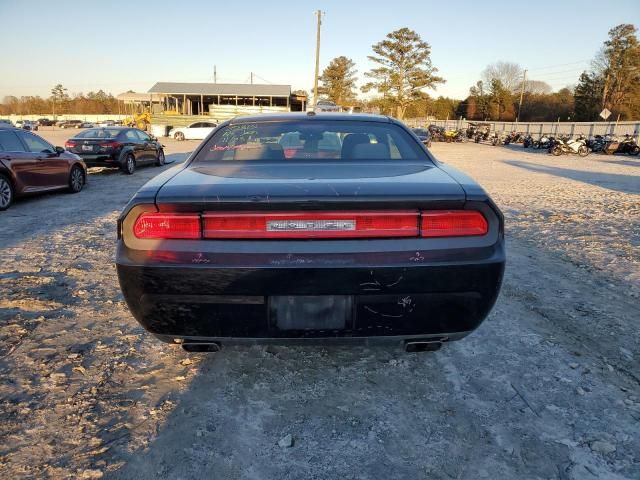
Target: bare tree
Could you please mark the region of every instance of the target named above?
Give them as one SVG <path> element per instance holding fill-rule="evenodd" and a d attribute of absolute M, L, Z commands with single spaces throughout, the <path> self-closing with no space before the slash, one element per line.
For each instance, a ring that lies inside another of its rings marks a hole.
<path fill-rule="evenodd" d="M 552 91 L 552 87 L 547 83 L 543 81 L 535 80 L 527 80 L 525 83 L 525 92 L 533 94 L 550 94 Z M 522 82 L 519 82 L 518 87 L 517 85 L 516 91 L 519 91 L 521 88 Z"/>
<path fill-rule="evenodd" d="M 504 88 L 512 92 L 516 92 L 521 86 L 523 75 L 523 69 L 519 64 L 511 62 L 499 61 L 487 66 L 483 71 L 481 76 L 485 84 L 490 85 L 493 80 L 499 80 Z"/>

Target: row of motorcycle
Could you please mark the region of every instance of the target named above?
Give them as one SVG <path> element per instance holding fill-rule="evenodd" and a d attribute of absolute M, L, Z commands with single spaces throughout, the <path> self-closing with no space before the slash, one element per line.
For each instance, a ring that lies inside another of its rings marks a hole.
<path fill-rule="evenodd" d="M 610 155 L 617 154 L 625 154 L 635 156 L 640 155 L 640 147 L 635 138 L 628 134 L 621 138 L 611 135 L 598 135 L 588 138 L 581 134 L 574 139 L 567 135 L 555 137 L 548 135 L 542 135 L 538 140 L 534 140 L 529 133 L 522 138 L 523 148 L 546 149 L 553 155 L 558 156 L 565 154 L 576 154 L 582 157 L 587 156 L 590 152 Z"/>
<path fill-rule="evenodd" d="M 495 146 L 499 145 L 522 144 L 524 148 L 543 149 L 556 156 L 567 154 L 575 154 L 585 158 L 589 153 L 618 154 L 626 154 L 636 156 L 640 154 L 640 147 L 634 137 L 628 134 L 621 138 L 611 135 L 598 135 L 588 138 L 581 135 L 574 138 L 568 135 L 555 136 L 544 134 L 539 139 L 534 139 L 532 135 L 519 132 L 491 132 L 490 124 L 471 124 L 465 129 L 448 129 L 430 124 L 429 129 L 433 141 L 454 142 L 462 142 L 473 141 L 477 143 L 488 143 Z"/>

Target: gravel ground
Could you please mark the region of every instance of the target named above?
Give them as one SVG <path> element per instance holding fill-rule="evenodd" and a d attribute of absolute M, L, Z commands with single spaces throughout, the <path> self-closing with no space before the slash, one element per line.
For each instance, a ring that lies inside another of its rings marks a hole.
<path fill-rule="evenodd" d="M 491 316 L 474 334 L 435 353 L 413 354 L 382 348 L 305 348 L 271 347 L 227 348 L 216 354 L 188 354 L 148 336 L 129 315 L 118 288 L 114 265 L 115 221 L 122 207 L 139 186 L 165 168 L 147 167 L 128 177 L 117 172 L 92 171 L 87 189 L 78 195 L 56 194 L 19 201 L 0 217 L 0 478 L 235 478 L 240 479 L 359 478 L 430 478 L 439 479 L 518 478 L 537 479 L 640 478 L 639 272 L 640 200 L 640 160 L 627 157 L 554 157 L 513 147 L 460 144 L 434 144 L 435 155 L 474 176 L 492 195 L 507 217 L 508 265 L 502 294 Z M 180 162 L 196 143 L 166 141 L 168 158 Z M 61 145 L 69 132 L 43 131 L 43 135 Z"/>

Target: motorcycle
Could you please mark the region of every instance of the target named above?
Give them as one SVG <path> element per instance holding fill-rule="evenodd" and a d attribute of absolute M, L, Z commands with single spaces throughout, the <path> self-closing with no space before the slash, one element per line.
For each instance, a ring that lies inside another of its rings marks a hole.
<path fill-rule="evenodd" d="M 533 148 L 538 149 L 549 149 L 552 145 L 554 141 L 554 138 L 548 135 L 544 134 L 538 140 L 533 142 Z"/>
<path fill-rule="evenodd" d="M 589 149 L 586 144 L 584 137 L 582 135 L 575 139 L 558 139 L 556 144 L 550 149 L 550 153 L 555 156 L 559 156 L 563 154 L 576 154 L 582 157 L 586 157 L 589 153 Z"/>
<path fill-rule="evenodd" d="M 636 156 L 640 154 L 640 147 L 632 136 L 626 133 L 624 140 L 619 143 L 618 147 L 614 153 L 618 153 L 627 154 L 631 155 Z"/>
<path fill-rule="evenodd" d="M 587 140 L 586 144 L 589 149 L 594 153 L 603 152 L 607 146 L 610 141 L 607 137 L 603 137 L 602 135 L 596 135 L 596 136 Z"/>
<path fill-rule="evenodd" d="M 522 143 L 523 139 L 523 134 L 519 132 L 512 131 L 511 133 L 507 134 L 504 140 L 504 145 L 507 145 L 511 143 Z"/>
<path fill-rule="evenodd" d="M 527 134 L 523 139 L 523 148 L 533 148 L 535 143 L 532 136 L 529 134 Z"/>
<path fill-rule="evenodd" d="M 504 145 L 509 143 L 509 139 L 508 141 L 509 135 L 504 132 L 495 132 L 493 136 L 490 138 L 492 146 Z"/>

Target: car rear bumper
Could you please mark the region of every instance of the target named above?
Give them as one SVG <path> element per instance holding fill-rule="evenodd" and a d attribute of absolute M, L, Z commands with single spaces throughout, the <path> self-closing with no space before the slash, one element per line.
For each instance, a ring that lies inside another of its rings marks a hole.
<path fill-rule="evenodd" d="M 100 155 L 98 154 L 94 155 L 90 155 L 75 153 L 82 158 L 88 167 L 120 167 L 121 163 L 116 159 L 111 156 L 107 155 Z"/>
<path fill-rule="evenodd" d="M 290 341 L 312 342 L 332 339 L 361 343 L 417 338 L 458 339 L 477 328 L 489 313 L 498 296 L 504 269 L 504 250 L 501 242 L 481 261 L 456 262 L 444 261 L 417 265 L 379 266 L 375 264 L 337 267 L 308 267 L 287 263 L 283 266 L 231 267 L 202 264 L 186 265 L 159 264 L 154 262 L 133 264 L 119 245 L 117 269 L 121 287 L 129 307 L 136 319 L 149 331 L 165 340 L 182 339 L 197 341 L 251 342 Z"/>

